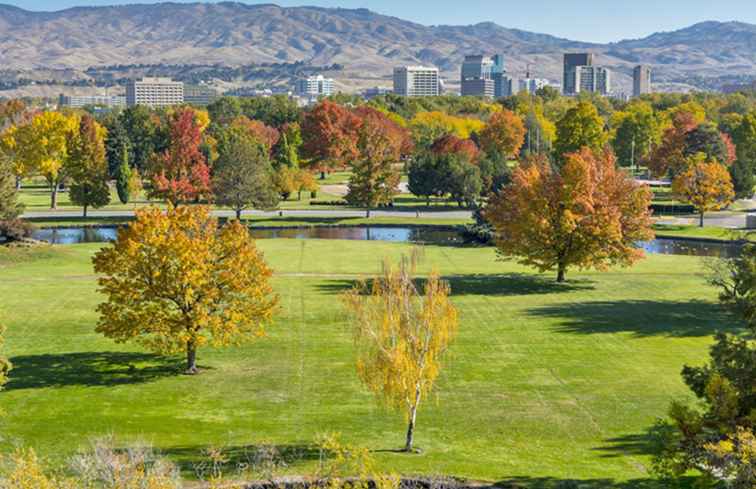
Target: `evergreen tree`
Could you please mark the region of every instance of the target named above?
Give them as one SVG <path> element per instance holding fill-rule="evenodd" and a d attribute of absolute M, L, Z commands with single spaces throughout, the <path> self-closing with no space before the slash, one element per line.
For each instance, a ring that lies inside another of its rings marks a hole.
<path fill-rule="evenodd" d="M 127 148 L 123 148 L 122 151 L 121 162 L 118 168 L 116 186 L 118 197 L 122 204 L 127 204 L 130 200 L 131 196 L 130 193 L 131 187 L 132 171 L 129 165 L 129 157 Z"/>

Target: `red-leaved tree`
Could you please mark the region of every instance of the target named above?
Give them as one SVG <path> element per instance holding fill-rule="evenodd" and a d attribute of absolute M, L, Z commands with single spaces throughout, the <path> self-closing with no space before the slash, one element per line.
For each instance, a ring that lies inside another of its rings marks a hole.
<path fill-rule="evenodd" d="M 431 147 L 431 151 L 437 155 L 456 155 L 461 157 L 466 161 L 473 162 L 477 162 L 481 153 L 475 142 L 469 139 L 462 139 L 452 134 L 448 134 L 435 141 Z"/>
<path fill-rule="evenodd" d="M 201 130 L 195 119 L 194 112 L 191 108 L 184 108 L 176 111 L 169 117 L 169 144 L 166 150 L 154 158 L 151 169 L 151 179 L 152 187 L 149 191 L 149 197 L 166 200 L 175 206 L 181 203 L 208 197 L 211 195 L 210 172 L 206 159 L 200 148 L 202 137 Z"/>
<path fill-rule="evenodd" d="M 361 121 L 359 117 L 345 107 L 325 99 L 305 115 L 302 126 L 303 142 L 303 148 L 305 155 L 313 160 L 313 168 L 324 174 L 335 169 L 344 167 L 347 163 L 358 157 L 359 151 L 357 146 L 358 132 Z"/>

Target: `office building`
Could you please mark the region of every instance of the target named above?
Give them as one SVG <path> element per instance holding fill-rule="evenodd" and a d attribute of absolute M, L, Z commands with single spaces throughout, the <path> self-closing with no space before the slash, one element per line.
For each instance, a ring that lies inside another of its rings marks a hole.
<path fill-rule="evenodd" d="M 634 68 L 633 75 L 633 97 L 640 97 L 641 95 L 651 93 L 651 67 L 646 65 L 639 65 Z"/>
<path fill-rule="evenodd" d="M 388 87 L 383 87 L 377 86 L 364 90 L 362 94 L 364 98 L 369 100 L 379 96 L 381 96 L 393 93 L 392 89 Z"/>
<path fill-rule="evenodd" d="M 518 81 L 518 91 L 524 91 L 530 94 L 534 94 L 540 89 L 544 87 L 549 85 L 548 79 L 536 78 L 525 78 Z"/>
<path fill-rule="evenodd" d="M 166 107 L 183 104 L 184 102 L 184 83 L 171 80 L 170 78 L 144 78 L 141 80 L 133 80 L 128 82 L 126 89 L 126 102 L 129 107 L 139 105 L 143 105 L 155 108 L 160 107 Z"/>
<path fill-rule="evenodd" d="M 513 96 L 519 92 L 519 82 L 518 78 L 510 76 L 504 73 L 502 73 L 496 77 L 495 84 L 495 88 L 496 98 Z"/>
<path fill-rule="evenodd" d="M 433 67 L 415 66 L 404 66 L 394 68 L 394 93 L 401 96 L 411 97 L 438 96 L 441 92 L 441 85 L 438 68 Z"/>
<path fill-rule="evenodd" d="M 308 97 L 310 98 L 324 96 L 331 96 L 334 92 L 334 80 L 320 75 L 318 75 L 298 80 L 295 87 L 295 93 L 302 97 Z"/>
<path fill-rule="evenodd" d="M 191 104 L 197 106 L 206 106 L 211 104 L 218 98 L 218 94 L 216 90 L 206 85 L 184 85 L 184 103 Z"/>
<path fill-rule="evenodd" d="M 575 95 L 579 91 L 579 86 L 576 82 L 574 73 L 577 67 L 588 66 L 592 66 L 593 64 L 594 57 L 593 53 L 564 53 L 563 68 L 563 93 L 566 95 Z"/>
<path fill-rule="evenodd" d="M 574 95 L 585 92 L 596 93 L 603 95 L 608 95 L 611 91 L 611 71 L 607 68 L 599 66 L 576 66 L 571 68 L 565 80 L 568 84 L 570 92 L 566 93 L 569 95 Z"/>
<path fill-rule="evenodd" d="M 495 97 L 494 60 L 488 56 L 478 55 L 470 55 L 465 57 L 461 70 L 461 96 L 478 96 L 491 98 Z"/>
<path fill-rule="evenodd" d="M 122 107 L 126 105 L 126 97 L 122 96 L 86 96 L 68 95 L 60 94 L 59 99 L 59 106 L 63 107 L 80 108 L 89 106 L 102 107 Z"/>

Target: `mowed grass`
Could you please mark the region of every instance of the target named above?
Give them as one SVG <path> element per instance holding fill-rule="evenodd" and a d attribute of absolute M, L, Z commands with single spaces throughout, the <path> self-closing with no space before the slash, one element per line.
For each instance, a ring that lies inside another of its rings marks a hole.
<path fill-rule="evenodd" d="M 0 251 L 0 304 L 8 327 L 5 351 L 16 366 L 1 398 L 4 444 L 27 443 L 59 464 L 91 438 L 115 432 L 119 440 L 146 439 L 189 470 L 208 444 L 235 449 L 266 443 L 306 451 L 318 433 L 339 432 L 346 441 L 373 449 L 381 467 L 409 474 L 445 474 L 490 481 L 518 480 L 526 487 L 539 487 L 542 482 L 579 478 L 594 487 L 634 487 L 649 478 L 646 432 L 674 399 L 691 398 L 679 375 L 682 365 L 704 363 L 713 332 L 735 323 L 716 303 L 716 291 L 706 284 L 700 260 L 692 257 L 652 256 L 633 268 L 602 273 L 570 273 L 567 285 L 512 263 L 497 262 L 492 248 L 426 247 L 422 273 L 435 267 L 450 280 L 462 324 L 433 396 L 420 407 L 416 442 L 423 452 L 413 456 L 389 451 L 403 446 L 404 416 L 381 409 L 356 379 L 351 333 L 337 296 L 357 278 L 377 272 L 380 259 L 410 251 L 409 245 L 376 242 L 264 240 L 258 242 L 276 273 L 274 284 L 281 298 L 280 313 L 266 338 L 245 347 L 200 350 L 201 376 L 179 376 L 182 359 L 153 356 L 135 344 L 118 345 L 94 332 L 100 299 L 89 260 L 98 245 L 80 245 L 16 252 Z M 287 467 L 291 473 L 306 473 L 316 462 L 308 457 Z"/>

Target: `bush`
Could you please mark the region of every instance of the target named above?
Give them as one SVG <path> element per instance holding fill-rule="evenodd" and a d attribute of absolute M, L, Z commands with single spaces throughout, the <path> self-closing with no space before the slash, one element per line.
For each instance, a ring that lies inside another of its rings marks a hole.
<path fill-rule="evenodd" d="M 13 219 L 9 220 L 0 221 L 0 242 L 11 242 L 20 240 L 31 237 L 34 230 L 34 226 L 28 222 L 20 219 Z"/>
<path fill-rule="evenodd" d="M 346 206 L 349 204 L 345 201 L 341 200 L 339 201 L 312 201 L 311 200 L 310 205 L 315 206 Z"/>

